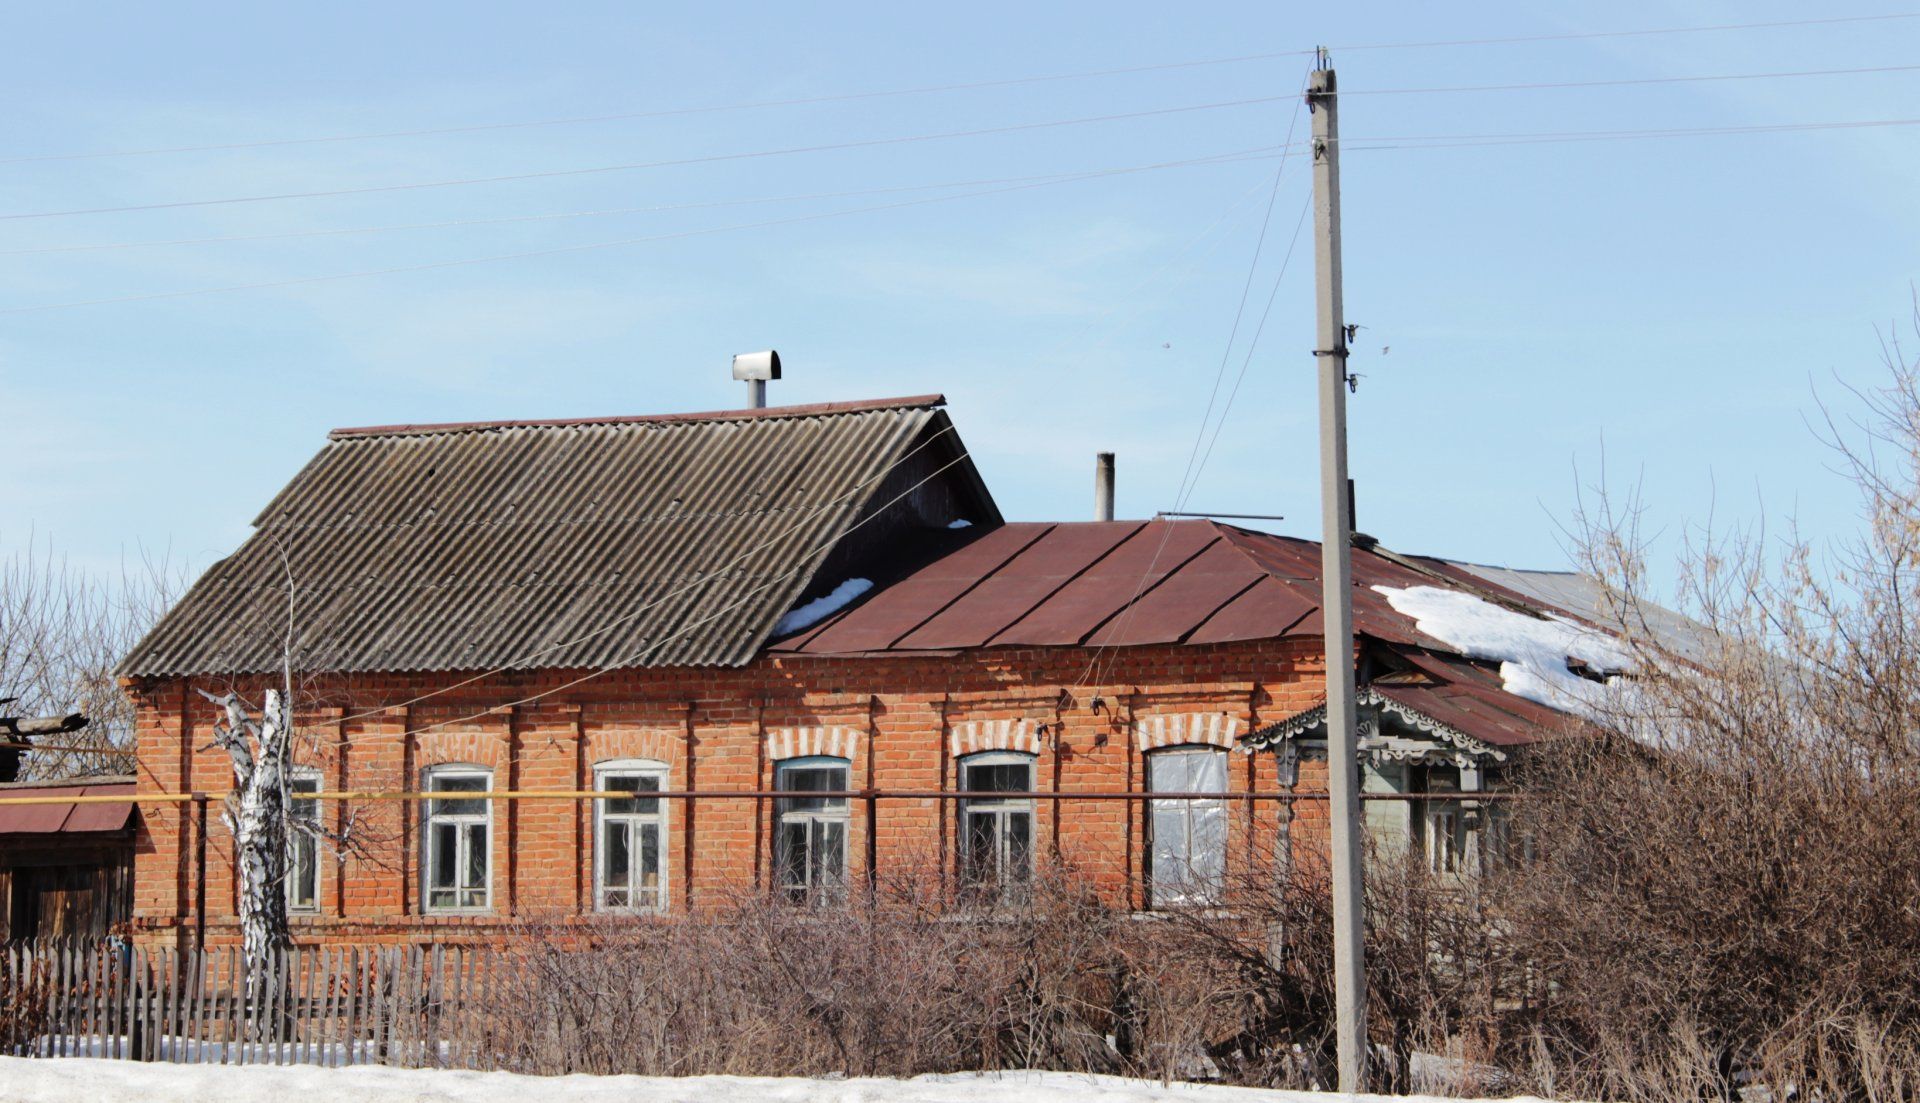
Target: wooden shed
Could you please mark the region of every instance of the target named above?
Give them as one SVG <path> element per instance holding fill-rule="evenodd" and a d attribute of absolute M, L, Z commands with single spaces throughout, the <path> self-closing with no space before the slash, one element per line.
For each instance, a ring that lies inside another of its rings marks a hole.
<path fill-rule="evenodd" d="M 104 936 L 131 918 L 135 815 L 133 778 L 118 776 L 0 784 L 0 798 L 61 798 L 127 796 L 127 803 L 52 800 L 47 803 L 0 804 L 0 942 L 13 940 Z"/>

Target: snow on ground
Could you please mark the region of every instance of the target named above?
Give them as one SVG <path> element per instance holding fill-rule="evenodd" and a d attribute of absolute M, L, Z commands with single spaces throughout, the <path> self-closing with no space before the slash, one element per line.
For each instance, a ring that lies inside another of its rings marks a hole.
<path fill-rule="evenodd" d="M 807 628 L 843 608 L 872 588 L 873 584 L 869 579 L 853 578 L 843 582 L 828 594 L 794 608 L 782 616 L 775 626 L 773 634 L 777 636 Z"/>
<path fill-rule="evenodd" d="M 1495 604 L 1468 592 L 1429 586 L 1401 588 L 1374 585 L 1396 611 L 1414 620 L 1419 630 L 1470 657 L 1500 662 L 1503 687 L 1510 693 L 1559 710 L 1594 719 L 1617 710 L 1630 684 L 1616 677 L 1599 683 L 1570 670 L 1569 659 L 1577 660 L 1598 673 L 1615 674 L 1634 668 L 1632 652 L 1613 636 L 1560 617 L 1541 620 Z"/>
<path fill-rule="evenodd" d="M 0 1100 L 12 1103 L 194 1103 L 305 1098 L 333 1103 L 526 1103 L 531 1099 L 560 1103 L 997 1103 L 1002 1100 L 1038 1103 L 1344 1103 L 1348 1100 L 1395 1100 L 1399 1103 L 1443 1103 L 1436 1097 L 1349 1096 L 1136 1080 L 1050 1072 L 934 1075 L 909 1080 L 701 1077 L 576 1076 L 545 1078 L 504 1073 L 362 1067 L 351 1068 L 179 1065 L 96 1059 L 0 1058 Z"/>

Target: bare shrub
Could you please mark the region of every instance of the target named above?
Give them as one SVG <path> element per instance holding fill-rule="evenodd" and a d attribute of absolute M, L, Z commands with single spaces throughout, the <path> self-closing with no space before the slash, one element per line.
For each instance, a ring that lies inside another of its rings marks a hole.
<path fill-rule="evenodd" d="M 714 911 L 674 919 L 530 922 L 514 952 L 519 961 L 489 998 L 499 1017 L 483 1048 L 511 1068 L 543 1074 L 593 1073 L 910 1076 L 931 1072 L 1028 1068 L 1298 1087 L 1324 1086 L 1332 1066 L 1330 926 L 1324 872 L 1302 864 L 1287 885 L 1275 883 L 1271 861 L 1260 861 L 1223 888 L 1219 905 L 1137 915 L 1102 900 L 1073 869 L 1041 868 L 1016 901 L 969 907 L 927 875 L 894 874 L 872 899 L 857 891 L 843 906 L 808 908 L 748 895 Z M 1409 870 L 1373 881 L 1379 904 L 1369 938 L 1375 969 L 1376 1018 L 1402 1084 L 1416 1047 L 1488 1007 L 1485 926 L 1473 921 L 1468 892 Z"/>
<path fill-rule="evenodd" d="M 1520 816 L 1538 857 L 1513 877 L 1502 902 L 1515 947 L 1551 984 L 1551 995 L 1526 1022 L 1509 1023 L 1508 1057 L 1552 1075 L 1555 1090 L 1593 1097 L 1659 1099 L 1730 1093 L 1742 1082 L 1829 1098 L 1912 1098 L 1920 1053 L 1920 653 L 1920 366 L 1890 344 L 1886 387 L 1859 395 L 1865 417 L 1824 421 L 1839 466 L 1859 490 L 1866 524 L 1857 537 L 1819 546 L 1795 533 L 1697 533 L 1685 557 L 1678 605 L 1707 631 L 1677 634 L 1649 613 L 1637 507 L 1601 500 L 1581 521 L 1587 567 L 1614 589 L 1613 619 L 1641 657 L 1635 692 L 1588 737 L 1562 740 L 1532 758 L 1525 784 L 1540 795 Z"/>

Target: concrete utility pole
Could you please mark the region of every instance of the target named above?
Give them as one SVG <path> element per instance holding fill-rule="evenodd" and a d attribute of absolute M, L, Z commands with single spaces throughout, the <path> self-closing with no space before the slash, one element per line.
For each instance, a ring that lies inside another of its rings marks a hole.
<path fill-rule="evenodd" d="M 1347 1093 L 1365 1092 L 1367 1046 L 1361 812 L 1351 582 L 1351 507 L 1348 489 L 1346 418 L 1348 333 L 1344 322 L 1341 260 L 1336 79 L 1323 48 L 1308 83 L 1307 104 L 1313 115 L 1312 136 L 1316 278 L 1317 343 L 1315 353 L 1319 390 L 1322 493 L 1323 618 L 1326 661 L 1326 713 L 1332 870 L 1333 942 L 1339 1091 Z"/>

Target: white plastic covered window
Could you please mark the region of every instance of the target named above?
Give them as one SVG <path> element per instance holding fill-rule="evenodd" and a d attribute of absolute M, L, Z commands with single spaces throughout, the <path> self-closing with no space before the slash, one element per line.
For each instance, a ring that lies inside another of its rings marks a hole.
<path fill-rule="evenodd" d="M 844 899 L 849 810 L 848 801 L 844 796 L 810 796 L 805 794 L 848 790 L 850 765 L 846 759 L 816 756 L 781 761 L 775 769 L 775 789 L 796 795 L 777 800 L 775 830 L 776 883 L 789 901 L 821 904 L 835 903 Z"/>
<path fill-rule="evenodd" d="M 667 898 L 664 857 L 667 834 L 664 800 L 646 794 L 664 791 L 668 768 L 660 762 L 632 760 L 604 763 L 596 767 L 596 788 L 602 791 L 630 793 L 635 795 L 596 800 L 597 820 L 595 874 L 596 907 L 603 911 L 656 912 L 666 910 Z"/>
<path fill-rule="evenodd" d="M 423 833 L 424 851 L 424 894 L 426 911 L 434 913 L 484 912 L 490 906 L 492 802 L 482 797 L 436 796 L 426 801 Z M 427 770 L 425 790 L 437 794 L 484 793 L 491 789 L 491 771 L 475 766 L 441 766 Z"/>
<path fill-rule="evenodd" d="M 1149 800 L 1148 898 L 1152 906 L 1203 905 L 1218 902 L 1225 885 L 1228 811 L 1225 799 L 1199 799 Z M 1227 751 L 1212 747 L 1177 747 L 1150 752 L 1147 757 L 1147 780 L 1150 793 L 1225 793 L 1227 789 Z"/>

